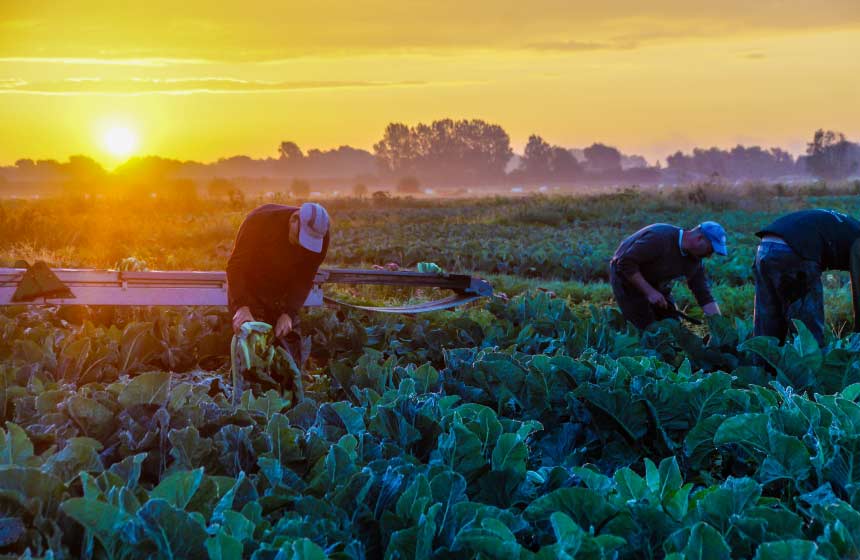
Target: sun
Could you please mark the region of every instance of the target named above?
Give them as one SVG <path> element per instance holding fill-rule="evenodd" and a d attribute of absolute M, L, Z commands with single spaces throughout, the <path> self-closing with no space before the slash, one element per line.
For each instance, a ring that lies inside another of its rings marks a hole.
<path fill-rule="evenodd" d="M 106 131 L 103 138 L 103 143 L 106 150 L 111 154 L 118 157 L 122 157 L 131 155 L 136 151 L 138 144 L 138 139 L 136 134 L 131 128 L 120 126 L 113 126 Z"/>

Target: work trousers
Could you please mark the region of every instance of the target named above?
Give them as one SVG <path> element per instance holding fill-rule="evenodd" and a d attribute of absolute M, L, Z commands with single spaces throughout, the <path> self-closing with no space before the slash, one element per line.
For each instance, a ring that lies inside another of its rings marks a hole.
<path fill-rule="evenodd" d="M 662 309 L 650 303 L 645 295 L 616 271 L 614 265 L 610 265 L 610 283 L 615 299 L 621 310 L 623 317 L 640 329 L 644 329 L 654 322 L 668 318 L 678 318 L 674 311 L 675 302 L 671 294 L 671 286 L 667 285 L 661 286 L 658 289 L 665 297 L 669 305 L 668 309 Z"/>

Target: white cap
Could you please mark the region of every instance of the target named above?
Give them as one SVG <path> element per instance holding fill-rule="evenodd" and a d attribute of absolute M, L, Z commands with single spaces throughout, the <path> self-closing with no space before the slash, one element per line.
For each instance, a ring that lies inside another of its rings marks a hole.
<path fill-rule="evenodd" d="M 319 204 L 309 202 L 302 204 L 299 210 L 300 223 L 299 238 L 299 243 L 302 247 L 319 254 L 322 250 L 324 238 L 329 229 L 330 223 L 328 214 L 324 207 Z"/>

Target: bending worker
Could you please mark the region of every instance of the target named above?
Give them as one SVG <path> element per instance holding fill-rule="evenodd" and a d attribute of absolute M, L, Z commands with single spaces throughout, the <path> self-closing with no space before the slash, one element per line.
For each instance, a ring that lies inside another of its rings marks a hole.
<path fill-rule="evenodd" d="M 329 215 L 320 204 L 306 203 L 299 208 L 275 204 L 266 204 L 250 212 L 241 225 L 227 265 L 228 300 L 234 332 L 238 332 L 242 324 L 248 321 L 264 321 L 274 326 L 274 333 L 277 338 L 284 337 L 292 331 L 298 313 L 312 288 L 315 275 L 327 252 L 329 241 Z"/>
<path fill-rule="evenodd" d="M 824 307 L 821 274 L 823 270 L 850 270 L 854 312 L 854 331 L 858 332 L 858 296 L 860 269 L 858 254 L 860 234 L 860 222 L 845 214 L 833 210 L 815 209 L 798 211 L 782 216 L 755 234 L 761 238 L 754 264 L 755 289 L 754 335 L 774 336 L 784 343 L 792 319 L 800 319 L 815 337 L 820 346 L 824 346 Z"/>
<path fill-rule="evenodd" d="M 625 318 L 639 328 L 644 329 L 654 322 L 666 318 L 679 316 L 671 295 L 672 281 L 683 276 L 706 315 L 720 314 L 719 306 L 712 295 L 702 260 L 714 254 L 727 255 L 725 229 L 717 222 L 707 221 L 690 230 L 666 224 L 652 224 L 638 231 L 623 241 L 617 249 L 610 263 L 610 281 L 614 296 Z"/>

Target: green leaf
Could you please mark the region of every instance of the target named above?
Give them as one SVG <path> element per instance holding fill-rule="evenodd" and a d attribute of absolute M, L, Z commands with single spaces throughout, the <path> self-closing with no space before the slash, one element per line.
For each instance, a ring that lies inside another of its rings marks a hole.
<path fill-rule="evenodd" d="M 748 508 L 755 505 L 762 492 L 761 485 L 749 478 L 734 478 L 730 477 L 718 487 L 711 487 L 697 494 L 698 499 L 696 506 L 699 518 L 723 532 L 728 531 L 733 517 L 742 514 Z"/>
<path fill-rule="evenodd" d="M 425 515 L 423 514 L 417 519 L 415 524 L 406 529 L 394 532 L 391 536 L 385 555 L 385 559 L 393 559 L 408 558 L 418 560 L 428 560 L 433 557 L 433 541 L 436 531 L 436 517 L 442 504 L 434 504 Z"/>
<path fill-rule="evenodd" d="M 215 446 L 211 438 L 202 438 L 194 426 L 189 426 L 180 430 L 172 429 L 168 432 L 168 439 L 171 445 L 170 455 L 176 460 L 178 465 L 185 469 L 191 469 L 207 465 L 209 459 L 214 452 Z"/>
<path fill-rule="evenodd" d="M 740 352 L 746 351 L 751 352 L 759 356 L 765 360 L 775 369 L 779 369 L 782 364 L 782 353 L 778 338 L 766 336 L 757 336 L 743 342 L 737 347 Z"/>
<path fill-rule="evenodd" d="M 242 560 L 243 556 L 243 546 L 241 542 L 235 538 L 223 532 L 223 530 L 218 532 L 215 536 L 206 540 L 205 544 L 210 560 Z"/>
<path fill-rule="evenodd" d="M 860 483 L 860 436 L 849 437 L 843 438 L 830 459 L 825 465 L 825 474 L 826 480 L 830 481 L 844 489 L 855 483 Z"/>
<path fill-rule="evenodd" d="M 81 472 L 99 473 L 104 470 L 99 453 L 103 449 L 103 445 L 97 440 L 84 437 L 71 438 L 60 452 L 53 455 L 42 465 L 42 470 L 51 474 L 68 483 L 72 482 Z"/>
<path fill-rule="evenodd" d="M 7 465 L 29 466 L 34 455 L 34 448 L 32 443 L 24 430 L 17 425 L 11 422 L 6 422 L 6 430 L 0 430 L 0 464 Z"/>
<path fill-rule="evenodd" d="M 584 532 L 570 517 L 563 513 L 556 512 L 549 516 L 557 542 L 570 557 L 575 557 L 577 553 L 583 544 Z"/>
<path fill-rule="evenodd" d="M 282 545 L 278 553 L 275 557 L 275 560 L 327 560 L 327 557 L 323 549 L 307 538 L 301 538 L 291 542 L 287 542 Z"/>
<path fill-rule="evenodd" d="M 364 421 L 363 412 L 361 409 L 353 408 L 348 401 L 336 401 L 338 402 L 327 403 L 323 406 L 329 407 L 335 411 L 346 427 L 348 433 L 359 436 L 367 430 Z"/>
<path fill-rule="evenodd" d="M 401 495 L 396 502 L 395 511 L 398 517 L 403 521 L 407 521 L 413 523 L 417 523 L 428 507 L 432 502 L 432 493 L 429 481 L 424 474 L 419 474 Z"/>
<path fill-rule="evenodd" d="M 503 428 L 498 416 L 495 411 L 488 407 L 471 403 L 460 405 L 456 410 L 456 414 L 462 419 L 463 424 L 467 427 L 478 437 L 482 444 L 482 452 L 489 452 L 490 442 L 496 442 L 503 432 Z"/>
<path fill-rule="evenodd" d="M 201 483 L 204 472 L 204 468 L 198 468 L 191 471 L 179 471 L 163 479 L 150 493 L 150 498 L 157 499 L 162 499 L 172 506 L 179 509 L 184 509 L 191 500 Z"/>
<path fill-rule="evenodd" d="M 129 520 L 129 516 L 120 509 L 110 504 L 97 500 L 85 498 L 71 498 L 61 503 L 63 512 L 92 532 L 108 553 L 114 555 L 122 543 L 122 538 L 118 528 Z"/>
<path fill-rule="evenodd" d="M 533 501 L 523 513 L 526 520 L 535 521 L 549 519 L 554 512 L 562 512 L 570 517 L 585 530 L 601 526 L 617 514 L 617 509 L 611 505 L 608 501 L 592 490 L 585 488 L 569 487 L 557 489 Z"/>
<path fill-rule="evenodd" d="M 646 434 L 649 420 L 645 406 L 641 399 L 634 398 L 628 390 L 611 390 L 595 384 L 588 383 L 579 387 L 575 392 L 576 396 L 585 400 L 587 404 L 607 414 L 621 430 L 626 439 L 632 442 L 642 438 Z"/>
<path fill-rule="evenodd" d="M 760 413 L 746 413 L 727 418 L 719 427 L 714 437 L 714 444 L 721 445 L 732 443 L 740 445 L 750 450 L 765 453 L 769 450 L 770 446 L 768 427 L 768 415 Z"/>
<path fill-rule="evenodd" d="M 731 550 L 720 533 L 708 524 L 700 522 L 692 527 L 689 538 L 683 552 L 686 560 L 731 560 Z"/>
<path fill-rule="evenodd" d="M 448 470 L 445 470 L 436 475 L 431 479 L 430 484 L 432 495 L 432 501 L 443 505 L 439 514 L 439 522 L 440 532 L 453 529 L 454 521 L 453 522 L 455 506 L 459 503 L 464 502 L 468 499 L 466 493 L 467 483 L 463 476 L 456 472 Z"/>
<path fill-rule="evenodd" d="M 629 468 L 625 467 L 616 471 L 613 477 L 620 496 L 625 501 L 640 500 L 649 496 L 650 490 L 647 481 Z"/>
<path fill-rule="evenodd" d="M 68 393 L 66 391 L 58 390 L 42 391 L 36 398 L 36 410 L 42 415 L 53 414 L 58 412 L 60 403 L 64 401 Z"/>
<path fill-rule="evenodd" d="M 797 367 L 803 367 L 813 372 L 817 371 L 821 367 L 823 356 L 821 349 L 814 336 L 805 324 L 805 323 L 795 318 L 793 321 L 797 333 L 791 345 L 796 352 L 799 362 L 795 362 L 792 366 Z"/>
<path fill-rule="evenodd" d="M 117 400 L 123 407 L 128 408 L 135 405 L 148 404 L 164 406 L 167 402 L 171 377 L 170 372 L 148 372 L 135 377 L 127 384 L 119 395 Z"/>
<path fill-rule="evenodd" d="M 422 392 L 427 392 L 429 391 L 438 384 L 440 376 L 438 371 L 429 363 L 425 363 L 417 368 L 407 370 L 409 376 L 416 381 L 418 390 Z"/>
<path fill-rule="evenodd" d="M 130 373 L 140 368 L 150 359 L 162 349 L 161 343 L 152 333 L 152 324 L 147 322 L 129 323 L 123 331 L 120 343 L 120 359 L 117 370 L 121 373 Z"/>
<path fill-rule="evenodd" d="M 528 455 L 528 449 L 516 434 L 508 433 L 501 435 L 492 454 L 492 469 L 498 471 L 511 471 L 517 474 L 525 475 Z"/>
<path fill-rule="evenodd" d="M 32 467 L 23 467 L 15 465 L 0 466 L 0 492 L 10 498 L 19 502 L 22 506 L 37 509 L 45 514 L 55 512 L 66 491 L 66 485 L 54 476 Z"/>
<path fill-rule="evenodd" d="M 66 402 L 67 412 L 83 429 L 86 435 L 100 441 L 107 439 L 116 430 L 116 414 L 110 409 L 96 400 L 76 395 L 72 395 Z"/>
<path fill-rule="evenodd" d="M 843 388 L 841 392 L 842 397 L 847 400 L 854 402 L 860 397 L 860 383 L 854 383 L 850 385 Z"/>
<path fill-rule="evenodd" d="M 134 489 L 137 485 L 140 479 L 142 464 L 147 457 L 147 453 L 139 453 L 132 456 L 125 457 L 122 461 L 114 464 L 109 468 L 109 472 L 114 474 L 120 479 L 125 482 L 125 487 L 129 489 Z"/>
<path fill-rule="evenodd" d="M 799 483 L 807 479 L 812 468 L 809 451 L 806 446 L 798 438 L 781 433 L 774 430 L 769 430 L 770 446 L 769 452 L 762 464 L 758 476 L 759 480 L 764 484 L 779 479 L 791 479 Z"/>
<path fill-rule="evenodd" d="M 481 441 L 473 431 L 464 426 L 458 418 L 453 423 L 449 432 L 441 435 L 439 439 L 438 449 L 446 463 L 454 470 L 462 475 L 469 481 L 476 478 L 480 470 L 486 467 L 487 463 L 483 455 L 483 446 Z"/>
<path fill-rule="evenodd" d="M 187 513 L 173 507 L 164 500 L 160 499 L 151 499 L 141 507 L 137 515 L 144 535 L 155 544 L 162 557 L 169 558 L 201 558 L 206 556 L 205 542 L 208 536 L 203 526 Z"/>
<path fill-rule="evenodd" d="M 224 523 L 224 513 L 232 508 L 235 497 L 238 490 L 244 481 L 246 476 L 244 472 L 240 472 L 233 485 L 220 499 L 214 509 L 212 515 L 212 521 L 216 523 Z"/>
<path fill-rule="evenodd" d="M 515 537 L 508 527 L 498 520 L 490 518 L 483 518 L 479 527 L 469 527 L 464 529 L 457 534 L 452 547 L 452 551 L 462 551 L 466 553 L 471 553 L 471 557 L 483 557 L 495 559 L 519 559 L 523 550 L 521 545 L 517 542 Z"/>
<path fill-rule="evenodd" d="M 616 485 L 613 479 L 599 472 L 594 465 L 586 465 L 582 467 L 571 467 L 569 471 L 579 477 L 587 487 L 604 496 L 608 494 Z"/>
<path fill-rule="evenodd" d="M 229 535 L 235 538 L 240 542 L 248 540 L 252 540 L 255 530 L 255 525 L 241 513 L 231 510 L 223 511 L 223 528 L 227 531 Z"/>
<path fill-rule="evenodd" d="M 817 556 L 818 547 L 814 542 L 806 540 L 793 539 L 763 543 L 758 548 L 754 560 L 816 560 Z"/>
<path fill-rule="evenodd" d="M 661 461 L 658 473 L 658 486 L 655 493 L 662 501 L 682 487 L 683 481 L 677 461 L 675 457 L 670 457 Z"/>

